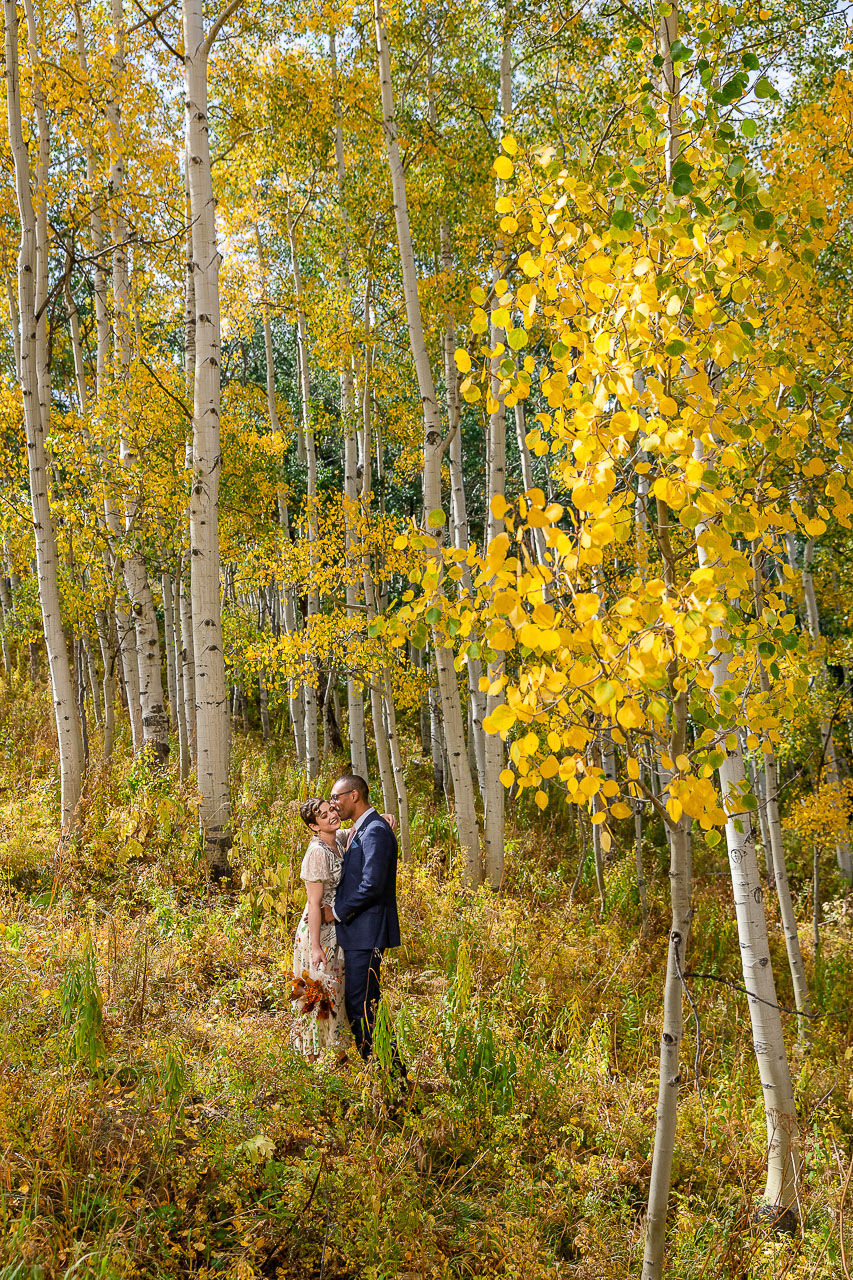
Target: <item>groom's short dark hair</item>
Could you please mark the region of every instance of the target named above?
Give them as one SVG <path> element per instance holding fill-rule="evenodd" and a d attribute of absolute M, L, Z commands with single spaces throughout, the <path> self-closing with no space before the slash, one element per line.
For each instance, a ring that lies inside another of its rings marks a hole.
<path fill-rule="evenodd" d="M 345 775 L 337 780 L 335 785 L 344 787 L 348 791 L 357 791 L 361 800 L 366 802 L 369 798 L 369 789 L 368 784 L 365 779 L 358 775 Z"/>

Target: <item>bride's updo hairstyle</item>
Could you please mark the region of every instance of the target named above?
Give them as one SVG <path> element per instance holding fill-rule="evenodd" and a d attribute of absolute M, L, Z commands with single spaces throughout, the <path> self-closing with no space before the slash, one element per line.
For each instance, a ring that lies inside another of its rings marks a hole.
<path fill-rule="evenodd" d="M 300 805 L 300 815 L 307 826 L 312 829 L 317 825 L 317 815 L 320 809 L 327 801 L 321 797 L 312 797 Z"/>

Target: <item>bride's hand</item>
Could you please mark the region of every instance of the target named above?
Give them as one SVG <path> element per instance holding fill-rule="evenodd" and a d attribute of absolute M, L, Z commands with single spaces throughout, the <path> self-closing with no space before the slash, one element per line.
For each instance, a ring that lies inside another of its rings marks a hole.
<path fill-rule="evenodd" d="M 315 969 L 319 969 L 324 967 L 326 958 L 324 949 L 321 947 L 312 947 L 312 964 Z"/>
<path fill-rule="evenodd" d="M 396 816 L 392 814 L 387 813 L 382 815 L 383 818 L 388 824 L 394 832 L 396 832 L 398 824 Z"/>

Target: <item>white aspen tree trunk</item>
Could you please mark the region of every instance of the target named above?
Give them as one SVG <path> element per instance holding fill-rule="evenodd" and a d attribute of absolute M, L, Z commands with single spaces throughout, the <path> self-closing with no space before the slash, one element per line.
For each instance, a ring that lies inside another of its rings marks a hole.
<path fill-rule="evenodd" d="M 441 508 L 441 464 L 443 453 L 441 423 L 433 377 L 426 346 L 417 287 L 417 276 L 409 220 L 405 176 L 399 151 L 389 52 L 380 0 L 375 0 L 374 11 L 386 150 L 391 174 L 395 217 L 411 350 L 416 370 L 424 417 L 424 457 L 423 494 L 425 523 L 431 511 Z M 473 886 L 481 882 L 480 847 L 471 774 L 467 758 L 462 710 L 452 651 L 436 638 L 435 657 L 456 809 L 456 820 L 463 860 L 463 877 L 466 884 Z"/>
<path fill-rule="evenodd" d="M 111 148 L 110 187 L 112 197 L 113 275 L 113 297 L 115 321 L 115 367 L 118 384 L 120 455 L 126 475 L 124 505 L 126 544 L 124 556 L 124 573 L 134 624 L 138 657 L 140 694 L 144 744 L 161 764 L 169 758 L 169 727 L 163 695 L 159 633 L 155 608 L 144 557 L 133 543 L 139 535 L 138 526 L 140 514 L 134 490 L 135 453 L 130 440 L 127 400 L 132 348 L 133 324 L 127 248 L 127 226 L 121 206 L 125 181 L 120 100 L 125 72 L 124 57 L 125 28 L 123 0 L 111 0 L 113 48 L 111 59 L 111 90 L 106 109 Z"/>
<path fill-rule="evenodd" d="M 687 824 L 680 821 L 669 825 L 671 923 L 669 931 L 660 1053 L 659 1087 L 642 1272 L 642 1280 L 659 1280 L 662 1275 L 673 1156 L 676 1136 L 681 1042 L 683 1035 L 683 965 L 691 918 L 690 856 Z M 680 83 L 670 51 L 678 33 L 678 7 L 673 4 L 670 14 L 660 19 L 659 38 L 663 58 L 662 87 L 668 101 L 665 158 L 667 181 L 671 181 L 672 166 L 678 153 L 680 120 Z M 663 502 L 658 501 L 658 539 L 664 564 L 664 576 L 669 590 L 676 589 L 675 570 L 668 528 L 668 510 Z M 687 720 L 687 697 L 682 690 L 674 698 L 671 733 L 672 759 L 684 750 Z M 670 672 L 670 688 L 674 689 L 673 676 L 677 666 Z"/>
<path fill-rule="evenodd" d="M 21 382 L 21 351 L 20 318 L 14 281 L 8 276 L 5 281 L 6 293 L 10 319 L 10 325 L 16 378 Z"/>
<path fill-rule="evenodd" d="M 500 889 L 504 867 L 504 838 L 505 796 L 500 774 L 504 766 L 503 742 L 498 734 L 486 733 L 484 747 L 485 786 L 483 795 L 485 816 L 484 833 L 484 857 L 486 878 L 493 889 Z M 505 408 L 499 393 L 499 374 L 494 373 L 497 358 L 493 356 L 492 395 L 496 407 L 490 417 L 488 472 L 490 506 L 488 511 L 487 542 L 491 542 L 504 529 L 504 521 L 495 517 L 491 509 L 491 498 L 502 493 L 505 486 L 506 440 Z M 488 664 L 489 686 L 486 703 L 486 716 L 492 715 L 505 700 L 502 684 L 504 660 L 499 655 Z M 492 325 L 491 342 L 493 351 L 500 340 L 500 332 Z"/>
<path fill-rule="evenodd" d="M 450 528 L 452 544 L 458 550 L 469 551 L 469 530 L 464 482 L 461 431 L 461 409 L 459 401 L 458 380 L 454 356 L 456 344 L 456 328 L 452 313 L 448 312 L 444 337 L 444 365 L 448 422 L 450 441 L 448 450 L 451 496 Z M 482 666 L 480 658 L 469 654 L 466 658 L 467 677 L 471 727 L 471 740 L 480 792 L 485 796 L 485 736 L 482 725 L 486 710 L 485 698 L 480 689 Z M 449 227 L 445 218 L 440 227 L 442 261 L 443 269 L 449 277 L 452 270 L 452 256 Z M 470 566 L 462 562 L 463 573 L 459 589 L 470 597 L 473 593 Z"/>
<path fill-rule="evenodd" d="M 0 608 L 2 615 L 3 630 L 2 637 L 2 655 L 4 670 L 8 678 L 11 678 L 12 670 L 12 662 L 7 630 L 13 617 L 12 601 L 8 581 L 5 575 L 5 566 L 0 573 Z"/>
<path fill-rule="evenodd" d="M 452 311 L 448 309 L 445 322 L 443 354 L 449 441 L 447 451 L 450 480 L 450 532 L 452 545 L 458 550 L 469 550 L 469 529 L 464 481 L 459 382 L 455 361 L 456 327 Z M 477 785 L 485 804 L 486 786 L 486 751 L 483 721 L 486 714 L 486 697 L 480 687 L 483 672 L 481 659 L 468 652 L 466 659 L 468 702 L 467 726 L 468 730 L 468 766 L 473 778 L 476 772 Z M 449 223 L 446 217 L 442 217 L 439 228 L 442 269 L 449 283 L 453 270 L 453 258 Z M 471 598 L 473 594 L 470 566 L 462 560 L 462 577 L 459 583 L 460 594 Z M 435 99 L 430 86 L 429 97 L 429 118 L 437 135 L 439 126 Z M 432 70 L 430 61 L 429 74 L 431 79 Z"/>
<path fill-rule="evenodd" d="M 60 761 L 62 826 L 65 835 L 76 826 L 84 763 L 80 724 L 75 705 L 71 669 L 61 616 L 56 543 L 49 498 L 44 437 L 50 429 L 50 386 L 48 362 L 46 305 L 49 282 L 47 206 L 50 156 L 47 117 L 41 90 L 39 41 L 31 1 L 25 5 L 31 64 L 31 89 L 38 127 L 38 142 L 35 199 L 26 144 L 23 137 L 18 49 L 18 16 L 15 0 L 4 0 L 7 124 L 21 229 L 18 263 L 18 307 L 21 328 L 20 343 L 21 386 L 40 605 L 49 666 Z"/>
<path fill-rule="evenodd" d="M 487 545 L 504 530 L 504 521 L 493 514 L 491 507 L 493 498 L 506 494 L 506 408 L 500 386 L 501 380 L 500 363 L 507 351 L 505 331 L 492 322 L 490 326 L 490 343 L 492 354 L 490 364 L 490 410 L 487 443 Z M 504 828 L 505 810 L 504 789 L 499 777 L 504 765 L 503 742 L 498 734 L 486 734 L 484 746 L 484 857 L 486 878 L 493 889 L 499 889 L 503 877 L 505 850 Z M 499 108 L 503 132 L 512 111 L 511 48 L 509 37 L 509 16 L 506 12 L 501 51 L 499 79 Z M 486 702 L 486 716 L 492 715 L 505 700 L 502 684 L 504 659 L 498 655 L 488 665 L 489 686 Z M 493 285 L 500 279 L 500 266 L 496 263 L 493 269 Z M 503 242 L 498 240 L 495 257 L 503 256 Z M 500 305 L 496 291 L 492 311 Z"/>
<path fill-rule="evenodd" d="M 303 286 L 293 224 L 288 204 L 286 211 L 286 225 L 291 257 L 297 315 L 297 358 L 300 393 L 302 433 L 307 470 L 306 501 L 310 580 L 306 591 L 307 605 L 306 628 L 311 631 L 312 619 L 320 615 L 319 593 L 313 584 L 317 555 L 318 532 L 317 521 L 317 461 L 315 437 L 311 417 L 307 330 L 307 322 L 303 304 Z M 305 769 L 307 781 L 312 782 L 319 776 L 320 762 L 318 732 L 318 702 L 315 676 L 305 683 L 303 690 L 304 714 Z M 312 660 L 316 671 L 316 660 Z"/>
<path fill-rule="evenodd" d="M 93 273 L 94 281 L 94 306 L 96 325 L 96 360 L 95 395 L 98 400 L 104 391 L 109 348 L 110 328 L 106 266 L 106 258 L 102 251 L 104 246 L 100 196 L 97 191 L 97 166 L 92 134 L 88 131 L 85 139 L 86 161 L 86 179 L 90 202 L 90 228 L 94 253 Z M 79 67 L 84 84 L 89 85 L 89 68 L 84 25 L 79 5 L 75 0 L 74 7 L 75 28 Z"/>
<path fill-rule="evenodd" d="M 778 801 L 778 765 L 770 737 L 765 735 L 763 744 L 764 804 L 765 821 L 772 873 L 771 880 L 776 890 L 794 993 L 795 1006 L 801 1016 L 798 1020 L 800 1041 L 805 1045 L 809 1039 L 810 996 L 800 944 L 797 920 L 790 891 Z M 764 604 L 761 558 L 758 546 L 753 544 L 754 591 L 756 616 L 760 617 Z M 770 677 L 762 662 L 759 667 L 760 688 L 764 694 L 770 694 Z"/>
<path fill-rule="evenodd" d="M 294 738 L 295 751 L 298 765 L 304 769 L 306 760 L 304 683 L 292 679 L 288 681 L 289 695 L 289 710 Z M 296 608 L 292 590 L 288 588 L 282 592 L 283 614 L 285 632 L 289 637 L 296 634 Z"/>
<path fill-rule="evenodd" d="M 641 937 L 645 937 L 648 933 L 649 915 L 647 888 L 645 879 L 643 859 L 643 831 L 642 808 L 640 799 L 634 799 L 632 803 L 635 833 L 635 863 L 638 894 L 641 911 Z"/>
<path fill-rule="evenodd" d="M 396 797 L 393 770 L 384 721 L 384 709 L 382 693 L 376 681 L 370 681 L 370 697 L 376 755 L 385 812 L 393 812 L 396 808 Z"/>
<path fill-rule="evenodd" d="M 683 1035 L 682 982 L 687 944 L 692 917 L 689 837 L 689 824 L 683 820 L 669 824 L 671 917 L 664 988 L 663 1022 L 660 1047 L 659 1088 L 642 1273 L 642 1280 L 657 1280 L 662 1274 L 672 1167 L 677 1125 L 678 1093 L 680 1081 L 680 1048 Z M 685 750 L 687 721 L 687 693 L 679 693 L 675 698 L 670 750 L 674 758 Z"/>
<path fill-rule="evenodd" d="M 397 727 L 395 704 L 390 676 L 386 671 L 383 684 L 383 696 L 390 757 L 397 803 L 398 829 L 401 855 L 404 863 L 411 861 L 412 851 L 407 787 L 405 779 L 405 768 L 401 744 Z"/>
<path fill-rule="evenodd" d="M 500 386 L 501 380 L 500 363 L 507 350 L 505 331 L 491 322 L 490 400 L 489 429 L 487 439 L 487 545 L 504 530 L 504 521 L 494 515 L 491 508 L 493 499 L 506 493 L 506 408 Z M 504 789 L 499 777 L 504 765 L 503 742 L 498 734 L 486 734 L 484 746 L 484 857 L 486 878 L 494 890 L 500 888 L 504 866 Z M 501 50 L 499 110 L 504 131 L 512 109 L 511 58 L 507 13 Z M 499 656 L 488 665 L 489 686 L 486 702 L 486 716 L 492 715 L 505 700 L 502 684 L 504 660 Z M 498 264 L 493 267 L 493 285 L 501 278 Z M 500 240 L 496 246 L 496 256 L 503 256 L 503 244 Z M 500 305 L 496 291 L 492 311 Z"/>
<path fill-rule="evenodd" d="M 819 645 L 821 638 L 820 617 L 811 569 L 815 538 L 809 538 L 804 546 L 801 574 L 809 633 L 814 644 Z M 824 768 L 827 781 L 833 787 L 840 786 L 840 773 L 835 745 L 831 716 L 821 713 L 821 734 L 823 746 Z M 838 867 L 845 879 L 853 883 L 853 852 L 849 838 L 842 838 L 836 842 L 836 856 Z M 786 536 L 786 545 L 791 569 L 797 570 L 796 546 L 793 533 L 788 532 Z M 825 686 L 825 666 L 822 662 L 822 682 Z"/>
<path fill-rule="evenodd" d="M 769 948 L 762 887 L 750 813 L 738 809 L 738 798 L 746 787 L 744 761 L 735 735 L 719 774 L 723 803 L 728 815 L 725 832 L 734 896 L 743 978 L 747 996 L 767 1129 L 767 1176 L 761 1217 L 769 1218 L 784 1230 L 798 1221 L 799 1136 L 795 1103 Z M 713 659 L 711 670 L 715 698 L 728 683 L 731 641 L 724 628 L 715 628 L 712 633 Z M 702 568 L 711 563 L 702 543 L 703 524 L 696 530 L 698 562 Z M 696 456 L 702 456 L 701 444 L 697 444 Z"/>
<path fill-rule="evenodd" d="M 97 668 L 91 645 L 91 638 L 83 633 L 81 639 L 92 704 L 95 726 L 100 728 L 102 723 L 101 706 L 101 696 Z"/>
<path fill-rule="evenodd" d="M 680 1081 L 680 1048 L 683 1035 L 682 980 L 685 946 L 690 923 L 690 891 L 684 871 L 688 856 L 686 845 L 686 827 L 680 822 L 669 830 L 671 901 L 671 924 L 669 932 L 663 1006 L 663 1023 L 660 1047 L 659 1087 L 642 1272 L 642 1280 L 657 1280 L 662 1275 L 667 1215 L 677 1120 L 678 1092 Z"/>
<path fill-rule="evenodd" d="M 116 653 L 109 611 L 96 607 L 95 616 L 98 639 L 104 673 L 103 678 L 104 723 L 103 754 L 105 761 L 109 761 L 112 755 L 115 739 Z"/>
<path fill-rule="evenodd" d="M 359 618 L 361 601 L 355 575 L 360 557 L 356 532 L 358 505 L 358 449 L 353 375 L 351 359 L 344 359 L 341 375 L 341 399 L 343 438 L 344 486 L 344 515 L 347 556 L 345 583 L 347 616 L 351 624 Z M 337 65 L 335 35 L 329 36 L 329 49 L 335 83 L 335 149 L 338 193 L 344 230 L 341 248 L 341 275 L 345 295 L 350 302 L 351 324 L 354 320 L 351 304 L 352 290 L 349 268 L 349 222 L 345 191 L 346 174 L 341 103 L 337 89 Z M 364 690 L 350 670 L 346 676 L 351 767 L 356 775 L 366 777 L 368 763 L 364 716 Z"/>
<path fill-rule="evenodd" d="M 794 1097 L 769 949 L 763 896 L 750 814 L 736 811 L 736 799 L 745 784 L 744 762 L 739 748 L 731 749 L 719 771 L 721 787 L 729 816 L 726 826 L 726 838 L 734 893 L 744 984 L 750 994 L 748 1001 L 755 1049 L 766 1116 L 768 1168 L 764 1197 L 765 1213 L 784 1227 L 797 1221 L 797 1186 L 799 1167 L 799 1137 Z M 715 693 L 728 683 L 729 653 L 720 650 L 731 645 L 727 634 L 716 628 L 713 639 L 718 652 L 712 669 Z"/>
<path fill-rule="evenodd" d="M 196 707 L 195 662 L 189 563 L 185 569 L 182 557 L 179 580 L 178 613 L 180 624 L 180 650 L 179 661 L 183 688 L 189 769 L 194 768 L 197 760 L 197 730 Z"/>
<path fill-rule="evenodd" d="M 115 614 L 128 714 L 131 730 L 132 745 L 135 755 L 142 751 L 144 744 L 144 736 L 141 706 L 138 659 L 135 630 L 130 612 L 123 599 L 116 602 Z"/>
<path fill-rule="evenodd" d="M 184 680 L 183 646 L 181 636 L 180 604 L 181 600 L 181 557 L 178 558 L 175 576 L 172 582 L 172 623 L 171 636 L 167 630 L 166 645 L 171 643 L 174 656 L 175 680 L 175 693 L 174 716 L 176 722 L 179 751 L 179 775 L 183 781 L 188 777 L 191 769 L 187 716 L 187 703 Z"/>
<path fill-rule="evenodd" d="M 71 292 L 70 281 L 66 278 L 64 291 L 74 367 L 76 389 L 79 411 L 82 417 L 87 413 L 88 401 L 87 384 L 79 324 L 79 314 Z"/>
<path fill-rule="evenodd" d="M 193 647 L 196 706 L 197 770 L 200 797 L 200 822 L 204 840 L 204 861 L 212 878 L 230 878 L 231 806 L 229 767 L 230 737 L 221 621 L 218 501 L 221 466 L 220 427 L 220 360 L 219 253 L 217 244 L 208 132 L 207 75 L 209 48 L 220 24 L 237 5 L 233 2 L 222 12 L 205 40 L 201 0 L 183 0 L 184 66 L 186 90 L 186 151 L 192 225 L 192 263 L 196 316 L 193 422 L 193 472 L 190 505 L 190 563 Z"/>
<path fill-rule="evenodd" d="M 171 715 L 177 729 L 179 719 L 177 710 L 178 695 L 175 634 L 174 591 L 171 575 L 164 571 L 161 577 L 161 586 L 164 616 L 164 645 L 166 652 L 167 684 Z"/>

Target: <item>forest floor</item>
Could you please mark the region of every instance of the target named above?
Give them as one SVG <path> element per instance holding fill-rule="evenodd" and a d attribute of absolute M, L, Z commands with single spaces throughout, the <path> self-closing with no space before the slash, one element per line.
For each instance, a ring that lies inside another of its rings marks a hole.
<path fill-rule="evenodd" d="M 403 1280 L 475 1276 L 607 1280 L 639 1275 L 656 1101 L 667 885 L 661 833 L 649 832 L 650 930 L 642 939 L 629 831 L 607 868 L 607 907 L 603 917 L 588 874 L 569 905 L 578 854 L 566 814 L 531 817 L 513 807 L 504 893 L 464 893 L 453 877 L 453 824 L 433 795 L 427 762 L 410 758 L 414 859 L 399 876 L 403 944 L 385 966 L 388 1007 L 415 1089 L 401 1101 L 380 1062 L 311 1068 L 288 1048 L 291 939 L 303 902 L 297 873 L 306 836 L 294 808 L 303 791 L 289 760 L 252 739 L 237 738 L 234 755 L 234 858 L 240 887 L 228 895 L 206 891 L 199 864 L 194 796 L 170 771 L 154 772 L 125 749 L 87 785 L 81 839 L 56 862 L 57 778 L 47 695 L 0 692 L 0 1280 L 301 1277 L 328 1280 Z M 745 999 L 721 983 L 695 983 L 702 1043 L 696 1079 L 696 1024 L 687 1022 L 668 1246 L 669 1278 L 842 1278 L 853 1264 L 853 1229 L 843 1259 L 844 1193 L 851 1157 L 853 920 L 841 896 L 827 902 L 820 964 L 808 954 L 815 1006 L 828 1016 L 814 1022 L 810 1048 L 797 1050 L 794 1020 L 786 1016 L 803 1138 L 802 1229 L 795 1237 L 777 1239 L 752 1221 L 763 1186 L 764 1122 Z M 725 859 L 697 844 L 691 967 L 740 981 L 738 944 Z M 782 936 L 770 906 L 779 999 L 791 1003 Z M 794 876 L 801 920 L 810 916 L 808 888 Z"/>

